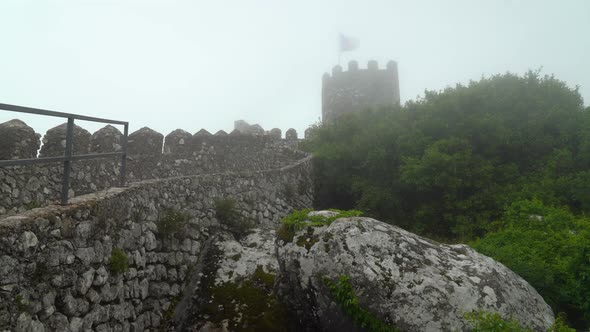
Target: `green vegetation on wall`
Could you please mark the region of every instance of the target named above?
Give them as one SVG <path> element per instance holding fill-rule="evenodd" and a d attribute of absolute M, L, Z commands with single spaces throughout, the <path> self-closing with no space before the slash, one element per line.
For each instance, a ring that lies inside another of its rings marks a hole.
<path fill-rule="evenodd" d="M 115 247 L 112 251 L 111 256 L 109 260 L 109 268 L 111 272 L 115 274 L 119 274 L 123 273 L 128 270 L 128 258 L 124 251 L 120 249 L 116 248 Z"/>
<path fill-rule="evenodd" d="M 161 214 L 157 221 L 157 225 L 159 234 L 163 237 L 168 237 L 180 235 L 188 221 L 188 216 L 178 211 L 171 208 L 166 208 Z"/>

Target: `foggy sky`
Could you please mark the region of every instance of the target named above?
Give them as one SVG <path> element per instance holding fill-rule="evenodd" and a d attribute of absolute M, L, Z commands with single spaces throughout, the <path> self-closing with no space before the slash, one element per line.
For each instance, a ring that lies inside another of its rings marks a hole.
<path fill-rule="evenodd" d="M 302 135 L 304 129 L 321 118 L 321 76 L 338 63 L 338 34 L 343 33 L 360 39 L 360 49 L 342 54 L 342 65 L 355 58 L 364 69 L 368 60 L 378 60 L 381 69 L 389 59 L 398 61 L 402 103 L 424 93 L 424 89 L 434 90 L 508 71 L 520 74 L 541 68 L 543 74 L 553 74 L 573 87 L 578 84 L 586 105 L 590 104 L 590 0 L 541 1 L 537 0 L 376 1 L 310 0 L 287 1 L 115 0 L 0 0 L 0 102 L 129 121 L 131 132 L 146 125 L 166 135 L 177 127 L 194 133 L 203 127 L 213 133 L 220 129 L 231 131 L 236 118 L 259 124 L 268 130 L 276 126 L 284 131 L 292 126 Z M 0 122 L 19 117 L 41 133 L 65 120 L 0 111 Z M 91 132 L 104 125 L 76 121 Z"/>

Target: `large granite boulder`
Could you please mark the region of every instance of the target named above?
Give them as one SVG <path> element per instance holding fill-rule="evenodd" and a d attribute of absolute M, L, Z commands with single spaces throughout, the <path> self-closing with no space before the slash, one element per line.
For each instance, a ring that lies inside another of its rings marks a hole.
<path fill-rule="evenodd" d="M 293 239 L 277 240 L 277 255 L 280 268 L 278 288 L 280 297 L 298 316 L 299 321 L 307 331 L 360 331 L 337 305 L 333 292 L 339 280 L 348 278 L 348 284 L 358 299 L 359 306 L 381 321 L 392 325 L 403 331 L 466 331 L 470 328 L 463 314 L 474 311 L 485 311 L 494 312 L 505 318 L 513 318 L 523 325 L 537 331 L 546 331 L 554 321 L 552 310 L 527 282 L 503 265 L 488 257 L 478 253 L 466 245 L 452 245 L 440 244 L 371 218 L 353 217 L 337 219 L 328 225 L 316 227 L 304 226 L 294 233 Z M 326 211 L 322 214 L 329 216 L 332 212 Z"/>

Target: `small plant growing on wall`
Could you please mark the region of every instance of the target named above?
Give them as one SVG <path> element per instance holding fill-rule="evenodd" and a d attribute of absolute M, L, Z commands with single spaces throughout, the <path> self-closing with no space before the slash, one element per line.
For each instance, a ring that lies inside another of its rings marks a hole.
<path fill-rule="evenodd" d="M 25 209 L 28 210 L 38 208 L 42 206 L 42 204 L 35 200 L 32 200 L 32 201 L 24 205 Z"/>
<path fill-rule="evenodd" d="M 128 270 L 128 258 L 124 251 L 120 249 L 116 248 L 112 250 L 111 256 L 109 260 L 109 268 L 112 273 L 116 274 L 120 274 Z"/>
<path fill-rule="evenodd" d="M 239 215 L 236 209 L 236 203 L 234 199 L 230 198 L 224 198 L 216 200 L 215 205 L 216 218 L 223 224 L 226 224 L 231 222 L 235 219 L 239 218 Z"/>
<path fill-rule="evenodd" d="M 238 240 L 248 234 L 254 225 L 254 223 L 241 215 L 236 207 L 236 201 L 232 198 L 224 198 L 222 199 L 218 199 L 215 203 L 215 207 L 216 217 L 221 225 L 225 226 L 229 232 L 233 234 Z"/>
<path fill-rule="evenodd" d="M 18 311 L 22 313 L 23 312 L 27 312 L 28 307 L 27 300 L 26 302 L 22 295 L 20 295 L 20 294 L 15 297 L 15 301 Z"/>
<path fill-rule="evenodd" d="M 158 219 L 157 224 L 159 234 L 163 237 L 167 237 L 179 235 L 185 227 L 188 221 L 188 216 L 178 211 L 171 208 L 167 208 L 169 209 L 165 209 Z"/>

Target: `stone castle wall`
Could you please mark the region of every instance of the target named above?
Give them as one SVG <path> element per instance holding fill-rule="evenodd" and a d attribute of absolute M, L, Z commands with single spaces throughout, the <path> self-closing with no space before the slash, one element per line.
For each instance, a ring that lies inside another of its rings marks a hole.
<path fill-rule="evenodd" d="M 175 303 L 193 277 L 190 273 L 216 228 L 224 227 L 216 217 L 215 201 L 222 198 L 234 199 L 240 216 L 261 225 L 273 225 L 294 208 L 310 207 L 312 202 L 311 158 L 294 153 L 271 161 L 260 161 L 259 169 L 237 172 L 239 161 L 234 165 L 225 159 L 229 171 L 218 174 L 189 175 L 169 178 L 139 181 L 125 188 L 114 188 L 74 198 L 68 206 L 53 205 L 34 209 L 15 216 L 0 218 L 0 330 L 20 331 L 155 331 L 161 329 L 173 310 Z M 188 215 L 188 223 L 174 235 L 166 235 L 161 225 L 170 208 Z M 124 273 L 116 273 L 109 265 L 114 249 L 123 250 L 130 267 Z M 177 159 L 165 155 L 158 157 L 162 165 L 168 165 L 169 169 L 157 171 L 168 174 L 182 173 L 189 170 L 175 166 Z M 193 163 L 201 159 L 204 169 L 214 169 L 219 163 L 215 154 L 198 154 Z M 209 142 L 201 145 L 207 150 L 220 151 L 222 145 Z M 91 177 L 89 183 L 97 182 L 96 174 L 90 169 L 83 172 Z M 104 168 L 104 173 L 114 172 L 116 168 L 112 165 Z M 262 157 L 267 145 L 260 142 L 259 148 Z M 270 170 L 261 170 L 268 165 L 278 166 Z M 291 160 L 288 166 L 278 167 L 287 160 Z M 38 168 L 46 170 L 47 174 L 53 174 L 49 168 Z M 20 186 L 24 183 L 15 179 Z"/>
<path fill-rule="evenodd" d="M 214 135 L 202 130 L 193 135 L 180 129 L 173 131 L 164 138 L 162 134 L 145 127 L 129 135 L 128 142 L 127 182 L 201 174 L 262 170 L 277 168 L 291 163 L 295 160 L 303 158 L 304 154 L 291 149 L 297 143 L 297 134 L 293 130 L 286 140 L 271 134 L 259 135 L 246 135 L 236 131 L 228 134 L 221 131 Z M 49 204 L 60 199 L 63 162 L 36 165 L 5 167 L 0 167 L 0 215 L 18 213 L 32 208 Z M 120 185 L 119 184 L 120 158 L 114 157 L 106 159 L 85 160 L 72 162 L 70 190 L 69 198 Z M 35 158 L 40 145 L 40 135 L 20 120 L 12 120 L 0 125 L 0 159 L 12 159 Z M 121 132 L 116 128 L 109 125 L 92 134 L 80 127 L 75 126 L 74 131 L 73 150 L 75 154 L 114 152 L 121 151 Z M 65 126 L 61 125 L 49 130 L 43 138 L 43 145 L 39 152 L 39 157 L 63 156 L 65 148 Z"/>
<path fill-rule="evenodd" d="M 327 124 L 331 123 L 338 117 L 345 113 L 356 112 L 375 107 L 399 105 L 400 101 L 399 81 L 398 74 L 397 63 L 393 61 L 388 62 L 385 69 L 379 70 L 377 61 L 369 61 L 367 69 L 359 69 L 357 61 L 350 61 L 348 67 L 348 71 L 343 71 L 341 66 L 335 66 L 332 71 L 332 75 L 327 73 L 323 75 L 322 84 L 322 121 Z"/>

